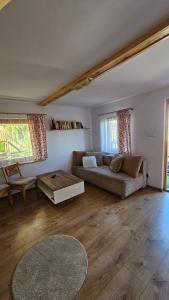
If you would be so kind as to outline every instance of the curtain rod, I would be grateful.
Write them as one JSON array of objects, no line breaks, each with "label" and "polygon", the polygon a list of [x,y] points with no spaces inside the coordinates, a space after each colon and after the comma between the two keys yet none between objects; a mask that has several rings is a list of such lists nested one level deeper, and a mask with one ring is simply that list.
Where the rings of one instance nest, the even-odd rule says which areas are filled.
[{"label": "curtain rod", "polygon": [[105,113],[99,114],[97,115],[100,116],[101,116],[114,113],[126,110],[131,110],[132,111],[135,109],[133,108],[127,108],[125,109],[117,110]]},{"label": "curtain rod", "polygon": [[14,113],[4,112],[0,112],[0,115],[5,114],[18,115],[28,115],[26,114],[33,115],[47,115],[47,114],[33,113]]}]

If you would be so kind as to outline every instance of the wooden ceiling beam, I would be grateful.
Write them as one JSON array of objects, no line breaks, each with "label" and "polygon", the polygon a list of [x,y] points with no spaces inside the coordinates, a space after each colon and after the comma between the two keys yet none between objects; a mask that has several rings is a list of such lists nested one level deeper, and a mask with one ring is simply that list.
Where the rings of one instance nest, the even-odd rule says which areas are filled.
[{"label": "wooden ceiling beam", "polygon": [[134,41],[128,45],[101,62],[97,64],[93,67],[75,79],[71,81],[62,87],[58,89],[53,93],[41,101],[39,105],[45,106],[53,102],[69,93],[74,90],[75,90],[77,85],[86,80],[91,79],[95,79],[100,76],[107,71],[111,69],[133,57],[137,55],[143,51],[169,36],[169,18],[164,22],[138,39]]},{"label": "wooden ceiling beam", "polygon": [[10,1],[11,3],[11,0],[0,0],[0,10],[1,10],[8,4],[9,4]]}]

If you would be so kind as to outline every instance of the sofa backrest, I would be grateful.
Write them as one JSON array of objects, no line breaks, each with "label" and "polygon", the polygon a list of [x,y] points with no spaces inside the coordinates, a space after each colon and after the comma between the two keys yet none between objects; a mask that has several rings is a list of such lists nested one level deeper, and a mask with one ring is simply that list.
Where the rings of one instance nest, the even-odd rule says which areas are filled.
[{"label": "sofa backrest", "polygon": [[[75,166],[82,166],[82,157],[86,155],[88,153],[86,152],[90,152],[92,151],[73,151],[73,158],[72,165]],[[109,166],[111,161],[114,157],[114,155],[107,154],[103,153],[103,165],[105,165]],[[143,159],[142,165],[141,165],[140,169],[140,173],[142,173],[145,177],[146,179],[147,173],[147,163],[146,159]]]},{"label": "sofa backrest", "polygon": [[111,161],[114,157],[114,155],[103,154],[103,165],[105,165],[109,166],[111,162]]}]

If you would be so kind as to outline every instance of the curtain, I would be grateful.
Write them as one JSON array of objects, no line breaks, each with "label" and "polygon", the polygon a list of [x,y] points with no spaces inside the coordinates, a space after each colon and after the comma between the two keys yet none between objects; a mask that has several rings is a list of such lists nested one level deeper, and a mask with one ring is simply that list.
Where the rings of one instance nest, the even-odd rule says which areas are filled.
[{"label": "curtain", "polygon": [[124,154],[126,153],[131,154],[131,115],[130,110],[122,110],[117,112],[118,128],[118,139],[119,153]]},{"label": "curtain", "polygon": [[47,151],[46,132],[45,115],[33,114],[28,114],[27,117],[30,134],[32,144],[33,154],[33,159],[34,161],[45,160],[47,157]]},{"label": "curtain", "polygon": [[101,119],[101,124],[100,128],[101,132],[101,151],[111,153],[116,153],[118,152],[118,148],[117,131],[117,116],[115,113],[114,116],[107,118],[105,118]]}]

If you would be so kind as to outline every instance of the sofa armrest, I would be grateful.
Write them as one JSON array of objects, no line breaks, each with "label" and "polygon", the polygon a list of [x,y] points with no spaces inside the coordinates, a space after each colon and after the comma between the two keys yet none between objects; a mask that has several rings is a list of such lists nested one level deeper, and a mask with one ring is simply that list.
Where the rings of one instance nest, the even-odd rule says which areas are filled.
[{"label": "sofa armrest", "polygon": [[73,154],[72,167],[74,166],[78,166],[82,165],[82,157],[86,155],[86,151],[73,151]]},{"label": "sofa armrest", "polygon": [[140,173],[144,174],[143,175],[143,187],[146,187],[147,183],[147,176],[148,166],[146,158],[145,160],[144,158],[140,169]]}]

